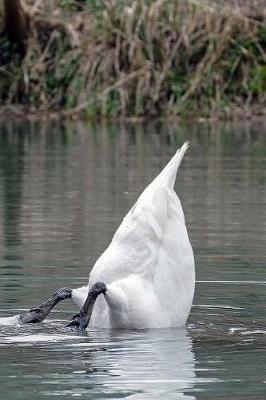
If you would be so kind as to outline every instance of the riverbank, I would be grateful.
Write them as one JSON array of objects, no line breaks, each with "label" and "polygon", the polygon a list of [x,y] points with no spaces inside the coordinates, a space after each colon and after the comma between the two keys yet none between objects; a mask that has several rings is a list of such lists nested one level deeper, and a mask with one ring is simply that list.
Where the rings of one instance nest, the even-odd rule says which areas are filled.
[{"label": "riverbank", "polygon": [[32,115],[97,118],[135,118],[139,119],[153,117],[210,118],[239,118],[265,115],[266,95],[266,15],[262,6],[251,10],[244,6],[237,7],[212,6],[184,0],[108,2],[90,2],[86,5],[70,0],[26,3],[30,22],[29,33],[23,54],[2,34],[0,38],[0,115],[7,112],[19,115],[27,113]]}]

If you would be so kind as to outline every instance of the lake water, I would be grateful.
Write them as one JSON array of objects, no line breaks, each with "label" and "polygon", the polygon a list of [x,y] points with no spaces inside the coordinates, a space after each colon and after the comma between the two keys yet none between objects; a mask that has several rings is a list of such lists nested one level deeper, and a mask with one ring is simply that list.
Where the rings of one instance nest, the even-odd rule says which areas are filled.
[{"label": "lake water", "polygon": [[90,331],[82,335],[76,334],[63,327],[77,310],[69,301],[59,305],[41,325],[23,326],[0,325],[0,398],[7,400],[27,400],[77,397],[87,399],[176,399],[192,400],[219,399],[257,400],[266,398],[266,196],[266,122],[254,122],[226,124],[216,122],[180,125],[172,121],[165,123],[96,125],[79,122],[62,123],[8,121],[0,123],[0,317],[13,316],[37,304],[57,288],[64,286],[77,287],[87,283],[90,268],[109,242],[117,226],[143,189],[161,169],[180,144],[189,139],[190,145],[179,172],[176,187],[184,208],[189,233],[195,254],[197,282],[193,308],[186,329],[135,331]]}]

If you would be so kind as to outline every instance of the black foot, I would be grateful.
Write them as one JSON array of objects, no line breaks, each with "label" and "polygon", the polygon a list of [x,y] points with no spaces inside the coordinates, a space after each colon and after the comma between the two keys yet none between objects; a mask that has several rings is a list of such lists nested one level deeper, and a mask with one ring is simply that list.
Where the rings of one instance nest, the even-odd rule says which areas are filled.
[{"label": "black foot", "polygon": [[79,313],[79,314],[73,316],[72,320],[68,325],[67,323],[66,327],[74,328],[78,330],[79,331],[83,331],[87,328],[90,319],[86,316]]},{"label": "black foot", "polygon": [[39,307],[32,309],[27,312],[26,313],[19,316],[20,322],[23,323],[39,323],[43,321],[45,319],[46,315],[45,311],[41,308],[37,308]]},{"label": "black foot", "polygon": [[71,298],[72,294],[72,289],[70,288],[65,287],[65,288],[58,289],[54,294],[53,296],[55,296],[58,302],[64,300],[68,298]]},{"label": "black foot", "polygon": [[58,290],[51,296],[51,297],[44,302],[38,306],[19,316],[21,324],[22,323],[39,323],[43,321],[55,305],[59,302],[68,298],[71,298],[72,293],[72,289],[68,288],[62,288]]},{"label": "black foot", "polygon": [[92,313],[94,304],[97,298],[100,294],[105,294],[107,290],[107,289],[106,285],[102,282],[96,282],[90,289],[86,300],[79,313],[73,317],[71,322],[66,326],[75,328],[80,331],[84,331],[87,327],[90,321],[90,320]]}]

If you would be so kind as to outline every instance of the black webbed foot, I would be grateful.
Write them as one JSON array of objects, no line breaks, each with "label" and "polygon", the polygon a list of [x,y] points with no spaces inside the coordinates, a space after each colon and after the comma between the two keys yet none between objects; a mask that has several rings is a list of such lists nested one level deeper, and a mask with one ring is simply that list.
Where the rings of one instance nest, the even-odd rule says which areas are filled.
[{"label": "black webbed foot", "polygon": [[84,331],[87,327],[90,321],[90,320],[92,313],[94,304],[97,298],[100,294],[105,294],[107,290],[107,289],[106,285],[102,282],[96,282],[89,290],[87,298],[80,311],[79,314],[73,316],[72,321],[66,326],[69,327],[75,328],[79,331]]},{"label": "black webbed foot", "polygon": [[53,295],[41,304],[35,308],[31,309],[27,312],[23,314],[22,313],[19,317],[21,323],[37,323],[42,322],[49,313],[57,303],[68,298],[71,298],[72,293],[72,289],[68,288],[61,288],[56,291]]},{"label": "black webbed foot", "polygon": [[67,327],[74,328],[78,330],[79,331],[84,331],[87,327],[89,323],[89,319],[90,320],[87,316],[80,313],[75,315],[74,315],[70,323],[65,326]]},{"label": "black webbed foot", "polygon": [[55,296],[58,302],[64,300],[68,298],[71,298],[72,294],[72,289],[70,288],[65,287],[60,289],[59,289],[55,292],[53,296]]},{"label": "black webbed foot", "polygon": [[26,313],[19,316],[21,324],[22,323],[39,323],[43,321],[45,319],[46,315],[43,309],[37,307],[37,308],[32,309],[27,312]]}]

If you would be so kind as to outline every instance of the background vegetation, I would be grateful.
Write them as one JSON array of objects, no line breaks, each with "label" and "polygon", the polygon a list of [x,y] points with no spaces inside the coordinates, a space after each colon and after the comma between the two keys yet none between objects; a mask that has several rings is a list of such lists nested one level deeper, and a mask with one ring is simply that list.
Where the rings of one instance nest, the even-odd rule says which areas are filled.
[{"label": "background vegetation", "polygon": [[[252,10],[245,7],[227,7],[186,0],[117,0],[113,1],[81,0],[12,1],[13,6],[17,2],[17,12],[4,10],[8,1],[2,1],[2,33],[0,37],[0,104],[14,111],[23,110],[49,112],[59,112],[65,115],[83,114],[87,117],[103,117],[190,116],[227,116],[259,114],[264,113],[266,96],[266,15],[262,6]],[[7,24],[7,13],[11,19]]]}]

